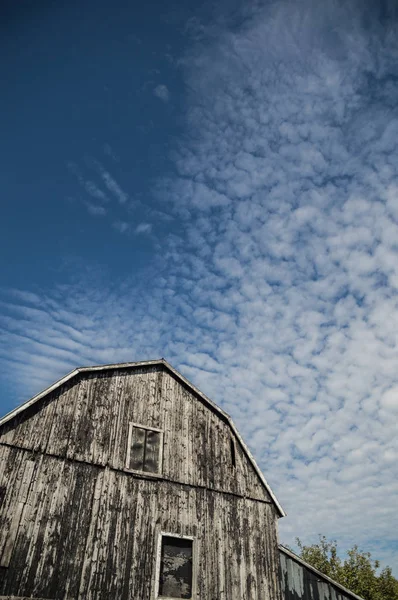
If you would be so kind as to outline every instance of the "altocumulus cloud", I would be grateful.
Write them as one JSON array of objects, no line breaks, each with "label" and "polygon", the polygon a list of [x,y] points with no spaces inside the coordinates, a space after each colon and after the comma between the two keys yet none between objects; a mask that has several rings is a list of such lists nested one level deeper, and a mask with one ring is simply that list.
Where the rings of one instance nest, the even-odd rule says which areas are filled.
[{"label": "altocumulus cloud", "polygon": [[110,292],[102,282],[58,286],[50,296],[18,291],[4,293],[3,333],[0,352],[12,378],[18,372],[19,392],[33,392],[74,365],[165,356],[233,416],[290,516],[281,522],[281,538],[291,544],[295,535],[311,540],[319,531],[338,539],[343,546],[357,542],[394,566],[398,563],[397,542],[398,443],[397,418],[398,392],[398,150],[398,41],[395,8],[385,3],[377,14],[361,3],[321,2],[280,2],[246,9],[242,25],[229,27],[227,20],[198,21],[191,50],[180,63],[191,95],[187,100],[186,131],[173,153],[177,176],[158,182],[154,193],[181,223],[179,236],[170,237],[151,272]]},{"label": "altocumulus cloud", "polygon": [[170,97],[170,94],[168,89],[166,85],[162,84],[158,84],[154,89],[154,95],[160,99],[164,102],[168,102]]}]

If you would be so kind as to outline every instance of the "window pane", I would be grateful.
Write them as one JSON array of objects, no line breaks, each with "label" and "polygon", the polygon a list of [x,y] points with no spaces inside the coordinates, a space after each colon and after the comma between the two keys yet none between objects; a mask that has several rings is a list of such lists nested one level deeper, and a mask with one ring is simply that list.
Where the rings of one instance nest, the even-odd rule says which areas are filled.
[{"label": "window pane", "polygon": [[137,427],[133,427],[132,432],[132,438],[130,456],[130,463],[129,468],[142,471],[144,466],[145,444],[146,431],[144,429]]},{"label": "window pane", "polygon": [[160,571],[159,596],[170,598],[179,598],[190,599],[192,596],[192,540],[163,536],[162,541],[161,564]]},{"label": "window pane", "polygon": [[145,449],[144,470],[146,472],[157,473],[160,471],[159,467],[160,449],[161,433],[159,432],[147,430],[146,435],[146,445]]}]

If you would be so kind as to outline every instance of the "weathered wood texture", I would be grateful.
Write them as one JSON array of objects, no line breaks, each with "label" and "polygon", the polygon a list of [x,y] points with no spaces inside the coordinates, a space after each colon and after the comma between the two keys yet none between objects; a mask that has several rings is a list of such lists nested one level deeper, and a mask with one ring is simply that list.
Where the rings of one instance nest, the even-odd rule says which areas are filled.
[{"label": "weathered wood texture", "polygon": [[228,424],[171,375],[158,367],[122,371],[118,370],[79,376],[53,392],[0,428],[0,442],[35,451],[121,470],[126,467],[129,422],[164,430],[163,461],[162,475],[173,481],[225,491],[263,500],[270,501],[270,497],[236,438],[235,443],[236,468],[232,464],[230,439],[234,437]]},{"label": "weathered wood texture", "polygon": [[334,585],[319,573],[314,572],[309,566],[307,567],[290,556],[281,548],[280,553],[282,588],[285,600],[354,600],[359,597],[354,594],[346,593],[341,590],[338,585]]},{"label": "weathered wood texture", "polygon": [[13,539],[8,568],[2,569],[1,594],[56,599],[153,600],[157,538],[161,531],[195,537],[197,541],[197,598],[205,600],[280,600],[279,553],[276,536],[276,508],[271,504],[199,487],[143,477],[110,468],[0,445],[0,486],[5,489],[0,510],[0,558],[4,552],[9,540]]}]

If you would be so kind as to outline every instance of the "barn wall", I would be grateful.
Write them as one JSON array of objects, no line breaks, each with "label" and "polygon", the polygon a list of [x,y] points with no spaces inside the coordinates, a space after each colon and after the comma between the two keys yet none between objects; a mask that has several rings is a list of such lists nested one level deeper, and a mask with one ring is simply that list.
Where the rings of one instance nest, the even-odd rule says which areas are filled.
[{"label": "barn wall", "polygon": [[156,535],[162,531],[196,537],[198,545],[197,584],[199,598],[210,600],[281,600],[279,582],[275,508],[268,503],[166,481],[141,478],[129,473],[4,446],[0,447],[0,487],[3,491],[0,509],[0,562],[6,557],[9,566],[1,569],[0,594],[55,599],[83,599],[153,600]]},{"label": "barn wall", "polygon": [[75,460],[83,461],[100,466],[108,465],[115,469],[125,469],[126,461],[129,423],[133,422],[164,429],[163,476],[178,482],[218,489],[269,501],[270,497],[236,438],[236,468],[232,467],[230,440],[232,433],[228,424],[169,373],[158,367],[124,371],[117,370],[78,376],[20,414],[0,428],[0,442]]},{"label": "barn wall", "polygon": [[282,584],[282,590],[285,600],[354,600],[353,596],[344,594],[339,588],[310,569],[295,560],[281,550],[280,557]]}]

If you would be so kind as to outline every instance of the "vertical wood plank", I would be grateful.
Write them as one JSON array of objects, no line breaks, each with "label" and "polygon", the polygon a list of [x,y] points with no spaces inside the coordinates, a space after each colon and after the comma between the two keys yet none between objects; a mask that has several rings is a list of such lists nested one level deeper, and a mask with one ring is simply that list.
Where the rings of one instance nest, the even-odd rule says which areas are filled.
[{"label": "vertical wood plank", "polygon": [[[0,567],[8,567],[10,562],[11,556],[16,539],[22,514],[27,498],[32,479],[33,473],[35,466],[35,460],[29,459],[23,462],[20,469],[21,476],[17,492],[14,487],[15,498],[12,510],[12,516],[9,528],[3,544],[0,563]],[[11,512],[10,507],[7,509]]]}]

